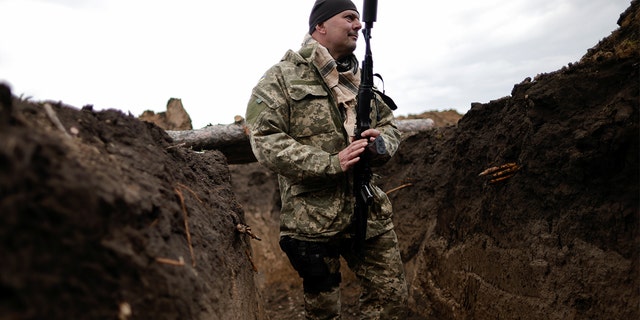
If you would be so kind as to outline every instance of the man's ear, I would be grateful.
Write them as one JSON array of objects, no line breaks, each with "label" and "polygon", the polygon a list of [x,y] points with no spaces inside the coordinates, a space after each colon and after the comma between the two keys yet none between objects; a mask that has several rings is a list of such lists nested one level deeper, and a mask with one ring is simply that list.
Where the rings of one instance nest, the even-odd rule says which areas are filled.
[{"label": "man's ear", "polygon": [[315,30],[322,34],[326,34],[326,28],[324,24],[324,22],[323,22],[316,25]]}]

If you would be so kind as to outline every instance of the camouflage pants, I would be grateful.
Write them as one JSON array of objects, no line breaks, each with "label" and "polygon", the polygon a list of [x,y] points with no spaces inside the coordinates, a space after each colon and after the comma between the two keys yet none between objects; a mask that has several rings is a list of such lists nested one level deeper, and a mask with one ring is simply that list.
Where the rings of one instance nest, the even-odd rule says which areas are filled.
[{"label": "camouflage pants", "polygon": [[[361,257],[351,252],[350,240],[346,239],[328,244],[329,248],[320,262],[324,264],[330,275],[338,275],[338,280],[334,281],[330,277],[320,285],[321,290],[310,290],[306,282],[304,270],[292,261],[296,269],[305,281],[304,295],[306,319],[341,319],[340,314],[341,305],[340,301],[339,274],[340,265],[339,256],[343,257],[351,270],[355,273],[361,286],[359,319],[404,319],[406,315],[407,301],[407,288],[405,280],[404,268],[401,260],[396,233],[392,230],[381,235],[368,240],[365,245],[365,254]],[[330,283],[329,287],[324,285]]]}]

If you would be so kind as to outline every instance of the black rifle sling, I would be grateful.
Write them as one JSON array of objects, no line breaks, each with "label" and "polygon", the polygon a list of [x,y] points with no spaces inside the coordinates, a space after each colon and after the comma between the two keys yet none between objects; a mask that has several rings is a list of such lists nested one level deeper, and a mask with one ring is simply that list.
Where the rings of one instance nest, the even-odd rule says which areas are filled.
[{"label": "black rifle sling", "polygon": [[395,103],[392,98],[385,94],[384,83],[384,81],[382,77],[379,73],[375,73],[374,76],[380,79],[382,83],[383,90],[382,91],[375,89],[373,90],[380,95],[382,99],[392,110],[396,110],[397,109],[397,105]]}]

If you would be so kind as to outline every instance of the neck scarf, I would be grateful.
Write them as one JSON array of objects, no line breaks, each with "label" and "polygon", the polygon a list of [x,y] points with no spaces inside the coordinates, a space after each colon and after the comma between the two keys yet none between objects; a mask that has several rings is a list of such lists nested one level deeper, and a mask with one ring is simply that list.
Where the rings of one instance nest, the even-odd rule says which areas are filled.
[{"label": "neck scarf", "polygon": [[357,59],[352,55],[338,62],[331,56],[327,48],[321,45],[309,35],[306,34],[304,44],[310,44],[317,43],[315,56],[312,57],[314,66],[318,69],[324,81],[331,90],[331,92],[339,107],[344,109],[345,119],[343,125],[352,142],[355,134],[356,118],[356,100],[360,83],[360,72]]}]

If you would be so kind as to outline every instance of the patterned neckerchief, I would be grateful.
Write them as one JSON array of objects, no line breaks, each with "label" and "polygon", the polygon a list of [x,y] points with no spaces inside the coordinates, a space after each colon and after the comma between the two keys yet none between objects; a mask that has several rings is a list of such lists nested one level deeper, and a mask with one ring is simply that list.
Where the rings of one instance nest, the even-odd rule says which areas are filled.
[{"label": "patterned neckerchief", "polygon": [[324,81],[330,89],[339,107],[344,108],[345,119],[343,125],[352,142],[355,134],[357,97],[359,86],[361,80],[360,73],[355,57],[350,57],[350,63],[355,65],[343,72],[339,72],[337,67],[338,65],[334,58],[330,55],[328,49],[321,45],[307,33],[304,41],[304,45],[316,45],[315,55],[312,57],[314,66],[318,69]]}]

